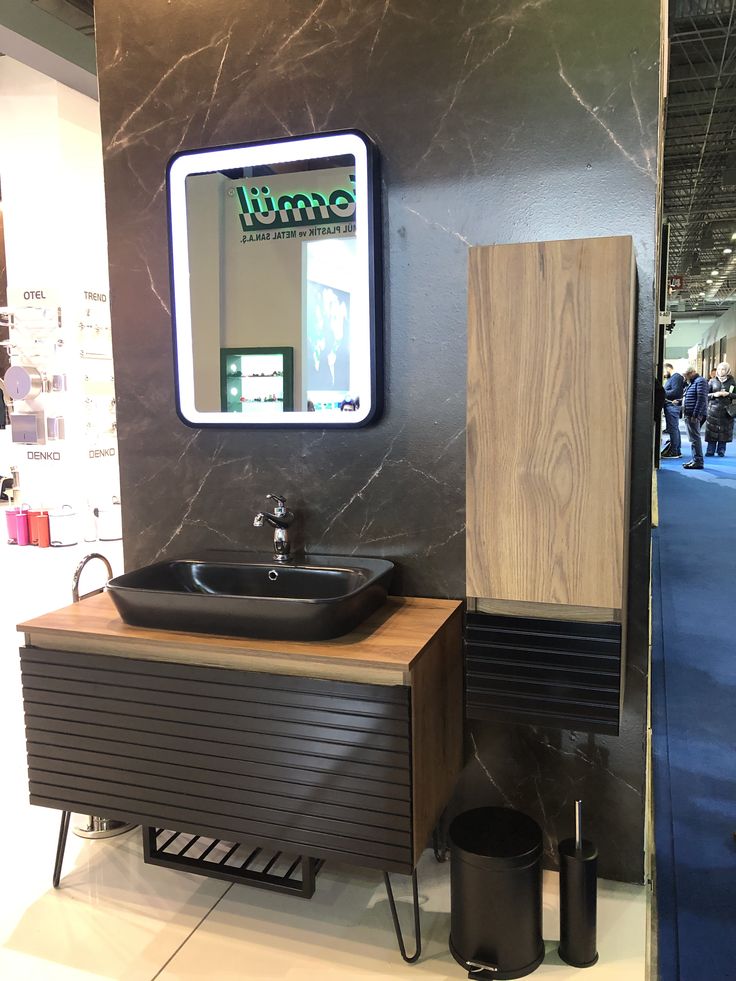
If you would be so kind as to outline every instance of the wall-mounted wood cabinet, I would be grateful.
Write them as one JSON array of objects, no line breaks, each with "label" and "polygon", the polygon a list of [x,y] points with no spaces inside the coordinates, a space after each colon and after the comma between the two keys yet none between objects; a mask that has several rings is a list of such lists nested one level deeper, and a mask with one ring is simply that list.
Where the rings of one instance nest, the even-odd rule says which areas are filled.
[{"label": "wall-mounted wood cabinet", "polygon": [[469,288],[467,484],[467,595],[523,603],[590,608],[619,617],[625,604],[627,556],[630,422],[636,272],[631,237],[604,238],[481,247],[470,249]]},{"label": "wall-mounted wood cabinet", "polygon": [[466,705],[470,717],[617,733],[623,689],[628,551],[632,377],[635,325],[636,266],[630,236],[471,248],[469,268],[467,471],[467,590],[472,612],[466,638]]}]

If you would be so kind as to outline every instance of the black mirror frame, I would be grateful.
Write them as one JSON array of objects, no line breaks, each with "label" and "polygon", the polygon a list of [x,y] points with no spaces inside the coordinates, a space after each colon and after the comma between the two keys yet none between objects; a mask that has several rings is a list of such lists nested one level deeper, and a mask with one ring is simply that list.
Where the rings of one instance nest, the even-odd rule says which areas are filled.
[{"label": "black mirror frame", "polygon": [[[169,159],[166,170],[167,232],[173,347],[174,386],[176,411],[180,420],[190,428],[251,429],[279,429],[286,430],[317,429],[360,429],[374,424],[380,417],[384,409],[383,276],[383,241],[380,158],[377,146],[368,135],[356,128],[316,133],[178,151]],[[196,422],[189,419],[182,413],[178,367],[178,340],[176,323],[171,204],[171,167],[179,158],[217,150],[261,146],[348,134],[357,136],[366,146],[367,177],[368,251],[368,288],[370,300],[369,337],[372,361],[370,374],[371,392],[371,409],[367,416],[358,422],[345,422],[303,421],[287,423],[273,422]]]}]

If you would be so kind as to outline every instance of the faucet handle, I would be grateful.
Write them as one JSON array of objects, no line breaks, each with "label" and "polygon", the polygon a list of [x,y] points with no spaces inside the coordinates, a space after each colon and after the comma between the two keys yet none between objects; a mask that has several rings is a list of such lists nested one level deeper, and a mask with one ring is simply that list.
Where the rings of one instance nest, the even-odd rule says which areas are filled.
[{"label": "faucet handle", "polygon": [[286,501],[283,497],[269,493],[266,496],[266,498],[275,502],[275,513],[286,512]]}]

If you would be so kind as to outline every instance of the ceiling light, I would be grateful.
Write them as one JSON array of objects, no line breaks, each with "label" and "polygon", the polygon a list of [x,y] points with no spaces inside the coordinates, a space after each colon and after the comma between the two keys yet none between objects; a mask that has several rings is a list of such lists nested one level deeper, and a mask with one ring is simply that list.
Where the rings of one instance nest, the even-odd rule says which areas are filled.
[{"label": "ceiling light", "polygon": [[713,280],[712,279],[708,279],[706,280],[707,284],[712,284],[713,282]]},{"label": "ceiling light", "polygon": [[702,292],[698,294],[701,298],[705,297],[705,293],[703,292]]},{"label": "ceiling light", "polygon": [[719,275],[719,272],[716,268],[714,271],[713,269],[711,275],[715,276]]},{"label": "ceiling light", "polygon": [[731,237],[732,240],[735,241],[736,241],[736,232],[734,232]]},{"label": "ceiling light", "polygon": [[732,253],[733,250],[730,248],[724,248],[723,250],[723,254],[727,255]]}]

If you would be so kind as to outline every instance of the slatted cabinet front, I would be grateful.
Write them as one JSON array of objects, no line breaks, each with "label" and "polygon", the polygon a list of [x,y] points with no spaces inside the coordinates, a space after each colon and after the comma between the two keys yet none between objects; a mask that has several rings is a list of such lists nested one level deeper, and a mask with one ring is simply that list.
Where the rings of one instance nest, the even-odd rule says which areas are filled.
[{"label": "slatted cabinet front", "polygon": [[411,703],[409,687],[344,682],[24,647],[21,652],[31,803],[234,840],[248,840],[369,867],[408,873],[413,868],[411,740]]}]

